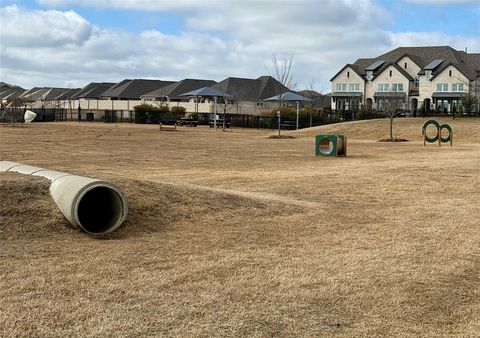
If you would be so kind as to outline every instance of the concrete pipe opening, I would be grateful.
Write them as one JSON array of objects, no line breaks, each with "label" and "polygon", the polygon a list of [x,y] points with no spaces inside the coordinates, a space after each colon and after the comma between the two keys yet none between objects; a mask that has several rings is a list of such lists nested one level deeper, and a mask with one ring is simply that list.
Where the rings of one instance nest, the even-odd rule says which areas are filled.
[{"label": "concrete pipe opening", "polygon": [[98,184],[89,187],[77,200],[77,205],[75,209],[75,217],[80,227],[86,232],[93,235],[102,235],[107,234],[117,229],[123,222],[126,216],[126,202],[122,194],[112,187],[104,184]]},{"label": "concrete pipe opening", "polygon": [[330,155],[333,150],[333,142],[328,138],[323,138],[319,143],[319,150],[321,154],[326,155]]}]

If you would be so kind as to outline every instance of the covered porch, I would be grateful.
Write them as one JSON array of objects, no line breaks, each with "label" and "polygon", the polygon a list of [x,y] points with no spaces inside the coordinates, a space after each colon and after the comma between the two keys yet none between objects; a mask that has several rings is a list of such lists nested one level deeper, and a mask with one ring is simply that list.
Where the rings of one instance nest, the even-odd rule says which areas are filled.
[{"label": "covered porch", "polygon": [[333,92],[332,95],[333,108],[337,111],[357,111],[360,107],[362,103],[363,93],[359,92]]},{"label": "covered porch", "polygon": [[433,92],[432,96],[434,108],[437,113],[455,113],[458,111],[461,104],[461,100],[465,93],[463,92]]}]

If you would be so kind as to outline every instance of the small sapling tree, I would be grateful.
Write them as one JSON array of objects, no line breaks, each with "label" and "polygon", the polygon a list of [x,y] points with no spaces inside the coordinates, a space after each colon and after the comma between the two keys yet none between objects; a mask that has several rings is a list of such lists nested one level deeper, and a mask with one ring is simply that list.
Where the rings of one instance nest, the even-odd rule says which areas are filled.
[{"label": "small sapling tree", "polygon": [[393,132],[393,125],[394,119],[402,113],[404,109],[405,105],[405,97],[395,92],[389,92],[386,96],[381,98],[383,106],[383,111],[385,115],[389,118],[389,129],[390,141],[394,141]]}]

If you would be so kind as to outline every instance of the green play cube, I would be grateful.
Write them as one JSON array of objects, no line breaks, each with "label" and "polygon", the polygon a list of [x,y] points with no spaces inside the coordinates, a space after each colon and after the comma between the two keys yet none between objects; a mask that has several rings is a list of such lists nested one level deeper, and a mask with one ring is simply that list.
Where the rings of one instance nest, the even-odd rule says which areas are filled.
[{"label": "green play cube", "polygon": [[328,134],[326,135],[317,135],[315,142],[315,156],[346,156],[346,137],[343,135]]}]

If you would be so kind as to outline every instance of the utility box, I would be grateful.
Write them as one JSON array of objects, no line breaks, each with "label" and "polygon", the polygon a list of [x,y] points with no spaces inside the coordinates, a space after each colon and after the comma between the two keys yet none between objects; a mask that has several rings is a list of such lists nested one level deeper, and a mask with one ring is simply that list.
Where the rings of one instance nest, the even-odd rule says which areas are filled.
[{"label": "utility box", "polygon": [[315,156],[347,156],[347,138],[343,135],[328,134],[326,135],[317,135],[315,141]]}]

